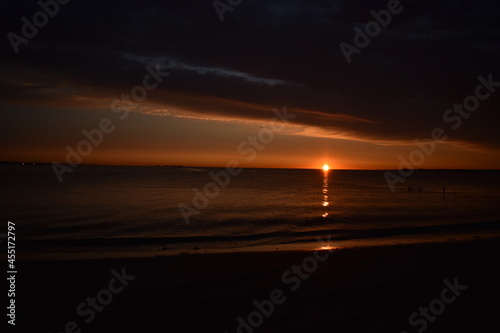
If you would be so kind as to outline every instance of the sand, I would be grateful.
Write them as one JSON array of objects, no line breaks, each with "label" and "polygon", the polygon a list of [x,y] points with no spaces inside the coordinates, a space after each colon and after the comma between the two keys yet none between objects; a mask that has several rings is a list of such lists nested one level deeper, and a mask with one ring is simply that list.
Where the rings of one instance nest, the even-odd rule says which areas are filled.
[{"label": "sand", "polygon": [[[47,332],[136,332],[239,332],[265,332],[415,332],[424,326],[421,315],[419,325],[409,325],[409,317],[421,307],[428,307],[432,300],[441,300],[446,278],[452,284],[457,277],[458,284],[467,286],[449,303],[434,301],[435,310],[440,313],[427,321],[426,332],[498,332],[497,318],[500,313],[498,268],[499,240],[478,240],[476,241],[372,247],[337,250],[329,255],[328,251],[316,252],[317,258],[329,258],[322,262],[315,258],[312,251],[209,254],[168,256],[164,257],[60,261],[18,261],[17,304],[16,331],[32,330]],[[77,314],[76,308],[89,297],[96,297],[102,289],[101,299],[109,302],[98,311],[87,311],[86,316]],[[120,274],[123,268],[130,279],[123,286],[115,279],[111,287],[122,291],[110,293],[110,281],[114,278],[113,269]],[[254,300],[263,305],[269,316],[258,314]],[[292,272],[292,265],[301,266],[301,275]],[[256,327],[245,324],[252,313],[250,320]],[[451,292],[444,294],[447,299],[453,298]],[[97,315],[86,323],[93,312]]]}]

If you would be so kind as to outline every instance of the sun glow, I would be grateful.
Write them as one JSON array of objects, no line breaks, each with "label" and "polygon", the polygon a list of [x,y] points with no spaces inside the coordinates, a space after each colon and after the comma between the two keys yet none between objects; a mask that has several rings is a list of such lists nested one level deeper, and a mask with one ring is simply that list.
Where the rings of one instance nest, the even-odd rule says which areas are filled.
[{"label": "sun glow", "polygon": [[330,169],[328,165],[326,164],[324,164],[323,169],[324,171],[328,171]]},{"label": "sun glow", "polygon": [[323,251],[327,250],[329,251],[341,249],[341,247],[336,246],[332,246],[328,245],[326,246],[322,246],[318,248],[314,249],[318,251]]}]

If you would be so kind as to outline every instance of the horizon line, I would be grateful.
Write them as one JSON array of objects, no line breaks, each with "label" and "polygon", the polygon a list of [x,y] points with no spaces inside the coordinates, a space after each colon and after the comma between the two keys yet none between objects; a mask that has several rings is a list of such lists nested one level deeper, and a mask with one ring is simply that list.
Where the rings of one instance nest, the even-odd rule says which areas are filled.
[{"label": "horizon line", "polygon": [[[227,168],[224,166],[201,166],[179,165],[132,165],[122,164],[118,165],[104,164],[85,164],[83,163],[78,166],[103,167],[149,167],[192,168],[216,168],[220,169]],[[455,169],[445,168],[416,168],[412,170],[432,170],[437,171],[437,170],[460,171],[500,171],[499,169],[457,168]],[[290,167],[239,167],[243,169],[264,169],[297,170],[322,170],[322,167],[314,168]],[[21,166],[46,165],[52,165],[52,163],[31,161],[28,162],[24,161],[0,161],[0,164],[16,164]],[[383,168],[379,169],[363,169],[341,168],[330,168],[329,171],[337,170],[352,171],[396,171],[400,169]],[[65,163],[59,163],[62,165],[69,165]]]}]

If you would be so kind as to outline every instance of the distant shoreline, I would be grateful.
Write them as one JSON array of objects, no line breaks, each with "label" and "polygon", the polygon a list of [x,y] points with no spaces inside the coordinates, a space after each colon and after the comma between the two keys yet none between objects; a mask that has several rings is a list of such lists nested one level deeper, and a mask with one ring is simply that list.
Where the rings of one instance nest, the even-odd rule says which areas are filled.
[{"label": "distant shoreline", "polygon": [[[95,164],[83,164],[83,163],[78,166],[89,167],[123,167],[146,168],[187,168],[220,169],[226,166],[199,166],[177,165],[117,165]],[[0,161],[0,166],[23,166],[27,167],[32,166],[51,166],[52,163],[29,161]],[[500,171],[500,169],[461,169],[433,168],[419,168],[414,170],[427,171]],[[242,169],[257,169],[280,170],[323,170],[320,168],[294,168],[272,167],[242,167]],[[330,171],[396,171],[399,169],[353,169],[331,168]]]}]

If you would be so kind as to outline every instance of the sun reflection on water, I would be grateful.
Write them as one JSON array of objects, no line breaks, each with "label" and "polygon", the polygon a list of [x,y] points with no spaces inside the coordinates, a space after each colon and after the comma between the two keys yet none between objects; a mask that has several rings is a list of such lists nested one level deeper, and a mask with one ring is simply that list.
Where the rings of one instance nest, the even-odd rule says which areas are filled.
[{"label": "sun reflection on water", "polygon": [[[323,186],[322,190],[323,196],[322,206],[324,207],[328,207],[330,204],[328,197],[328,186],[329,188],[328,179],[328,173],[329,169],[326,163],[323,169],[324,178],[323,181]],[[325,218],[329,215],[328,212],[326,212],[321,215],[324,219]]]}]

